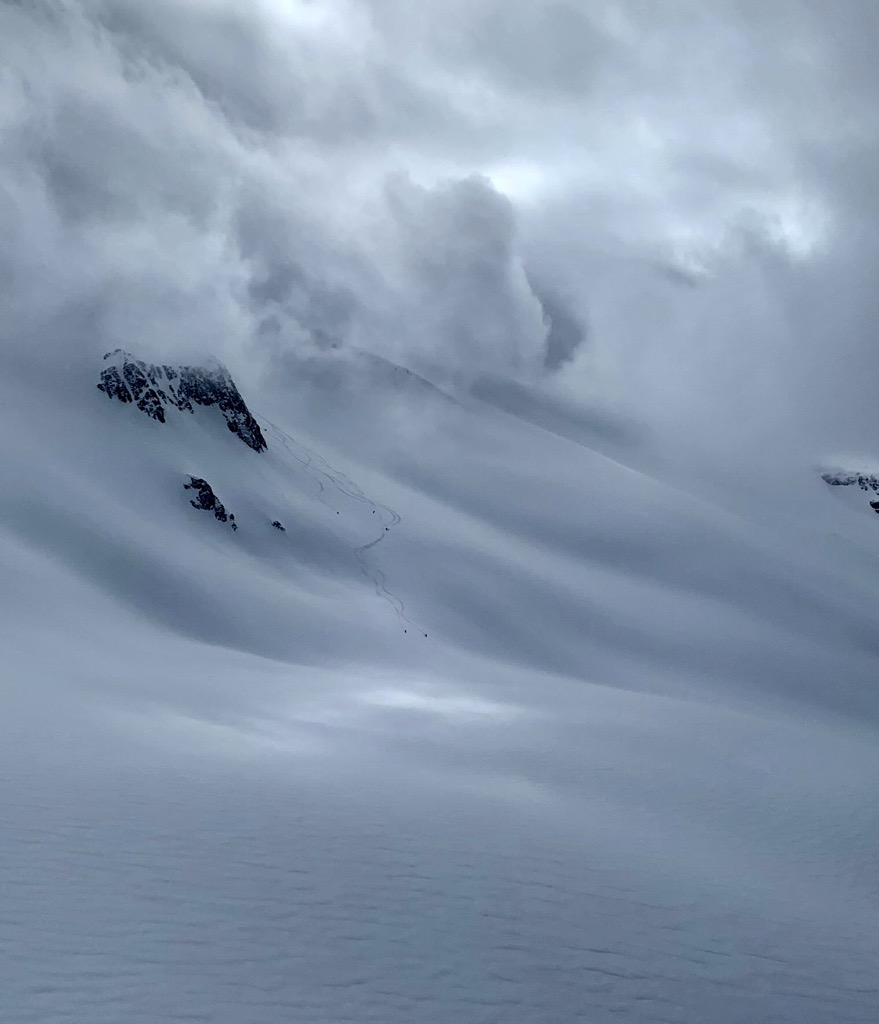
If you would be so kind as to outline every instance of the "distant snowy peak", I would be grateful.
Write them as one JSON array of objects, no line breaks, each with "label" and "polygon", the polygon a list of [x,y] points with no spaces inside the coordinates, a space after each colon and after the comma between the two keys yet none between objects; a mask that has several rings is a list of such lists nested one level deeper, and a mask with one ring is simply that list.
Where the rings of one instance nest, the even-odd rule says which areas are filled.
[{"label": "distant snowy peak", "polygon": [[166,421],[165,409],[172,408],[193,413],[195,406],[217,406],[224,415],[229,429],[256,452],[267,450],[267,445],[259,425],[247,407],[228,371],[219,363],[198,367],[145,363],[120,348],[103,356],[106,364],[101,373],[101,379],[97,387],[109,396],[125,403],[134,403],[139,410],[162,423]]},{"label": "distant snowy peak", "polygon": [[[842,470],[835,470],[822,473],[821,477],[828,484],[832,486],[857,486],[864,492],[873,492],[879,495],[879,476],[867,473]],[[870,500],[870,507],[879,515],[879,500]]]},{"label": "distant snowy peak", "polygon": [[872,490],[879,493],[879,476],[875,475],[856,472],[838,470],[836,471],[822,473],[822,479],[831,486],[849,486],[858,485],[862,491]]}]

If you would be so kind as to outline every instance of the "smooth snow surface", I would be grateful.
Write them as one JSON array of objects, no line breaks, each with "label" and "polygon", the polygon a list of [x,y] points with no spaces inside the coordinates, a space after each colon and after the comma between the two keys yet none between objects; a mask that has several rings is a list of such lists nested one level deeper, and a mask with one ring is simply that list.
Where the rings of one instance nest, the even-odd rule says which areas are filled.
[{"label": "smooth snow surface", "polygon": [[[552,1022],[873,1024],[879,1004],[879,687],[879,523],[863,498],[827,486],[808,465],[726,480],[722,470],[669,470],[635,431],[497,379],[454,401],[417,378],[369,382],[378,418],[347,407],[317,414],[295,389],[244,394],[266,435],[268,453],[250,452],[209,409],[160,424],[98,392],[95,367],[82,365],[5,388],[0,523],[3,654],[0,855],[0,1016],[5,1021],[110,1024],[325,1022],[548,1024]],[[237,533],[190,505],[183,482],[202,476],[240,524]],[[409,401],[420,413],[395,419],[394,404]]]}]

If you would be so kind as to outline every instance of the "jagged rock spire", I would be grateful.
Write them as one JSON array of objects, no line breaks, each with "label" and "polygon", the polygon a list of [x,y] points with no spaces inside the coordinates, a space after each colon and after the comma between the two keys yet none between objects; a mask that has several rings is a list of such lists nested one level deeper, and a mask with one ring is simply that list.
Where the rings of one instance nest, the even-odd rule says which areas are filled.
[{"label": "jagged rock spire", "polygon": [[120,348],[103,356],[106,363],[97,387],[111,397],[126,403],[134,403],[142,412],[162,423],[166,421],[165,409],[172,407],[182,411],[194,412],[194,406],[217,406],[223,414],[230,430],[252,449],[260,453],[268,447],[258,423],[248,409],[227,369],[218,362],[203,367],[179,366],[145,363]]}]

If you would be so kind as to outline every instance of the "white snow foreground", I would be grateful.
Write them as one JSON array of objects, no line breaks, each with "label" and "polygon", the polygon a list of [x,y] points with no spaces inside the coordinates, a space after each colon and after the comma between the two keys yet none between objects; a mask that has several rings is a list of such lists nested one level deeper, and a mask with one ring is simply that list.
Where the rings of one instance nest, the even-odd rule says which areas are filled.
[{"label": "white snow foreground", "polygon": [[[716,504],[699,480],[662,482],[628,440],[505,391],[457,404],[418,393],[419,415],[369,422],[348,407],[344,430],[305,413],[294,394],[247,397],[269,449],[251,451],[208,409],[158,422],[97,392],[91,369],[4,388],[0,550],[3,651],[0,849],[0,982],[4,1020],[142,1024],[181,1019],[240,1024],[380,1021],[386,1024],[590,1021],[834,1024],[875,1021],[879,995],[877,680],[879,676],[879,525],[864,498],[848,506],[814,473],[778,494],[733,481]],[[192,477],[208,482],[239,530],[190,503]]]}]

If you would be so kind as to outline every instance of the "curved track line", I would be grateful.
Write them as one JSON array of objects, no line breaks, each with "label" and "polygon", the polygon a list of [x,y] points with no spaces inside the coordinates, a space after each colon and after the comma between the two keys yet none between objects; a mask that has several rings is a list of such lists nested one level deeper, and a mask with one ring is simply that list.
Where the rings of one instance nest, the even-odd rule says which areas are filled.
[{"label": "curved track line", "polygon": [[[321,503],[335,512],[339,511],[324,498],[325,486],[320,471],[315,469],[312,463],[312,455],[292,438],[271,422],[261,417],[262,421],[267,427],[270,434],[287,450],[288,454],[300,464],[310,478],[317,484],[318,490],[316,496]],[[297,453],[293,446],[301,451],[301,455]]]},{"label": "curved track line", "polygon": [[385,573],[368,561],[366,553],[382,542],[390,530],[401,522],[401,517],[394,509],[382,503],[373,501],[351,479],[331,465],[319,454],[301,443],[265,417],[260,415],[260,420],[272,437],[284,447],[290,456],[298,462],[318,486],[317,498],[322,504],[339,514],[338,510],[325,497],[325,481],[329,481],[339,493],[359,503],[369,505],[373,513],[378,512],[382,530],[374,539],[354,549],[354,554],[366,579],[373,584],[376,595],[390,604],[407,633],[409,627],[417,628],[427,637],[423,628],[407,616],[405,602],[387,587]]}]

